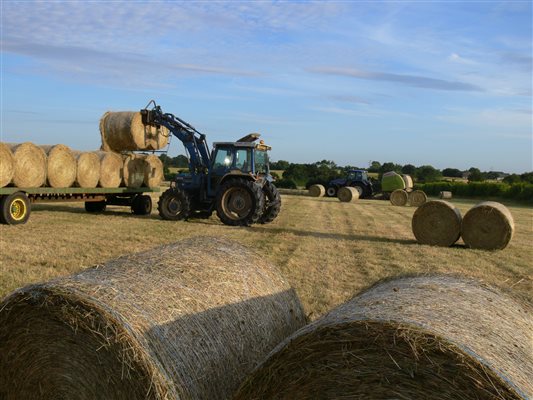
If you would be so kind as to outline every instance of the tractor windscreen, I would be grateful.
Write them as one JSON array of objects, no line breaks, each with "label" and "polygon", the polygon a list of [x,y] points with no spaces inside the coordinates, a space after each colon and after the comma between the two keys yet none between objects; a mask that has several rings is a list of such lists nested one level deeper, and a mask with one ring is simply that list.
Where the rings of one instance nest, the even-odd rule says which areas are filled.
[{"label": "tractor windscreen", "polygon": [[268,174],[269,172],[268,156],[267,151],[255,149],[255,163],[256,173],[258,174],[262,173],[264,174]]}]

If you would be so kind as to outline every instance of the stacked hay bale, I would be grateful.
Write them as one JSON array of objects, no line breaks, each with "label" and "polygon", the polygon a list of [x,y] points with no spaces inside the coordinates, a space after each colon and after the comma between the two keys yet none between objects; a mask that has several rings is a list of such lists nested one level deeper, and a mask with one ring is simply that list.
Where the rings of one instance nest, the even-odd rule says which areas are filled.
[{"label": "stacked hay bale", "polygon": [[79,187],[90,188],[94,188],[97,186],[100,179],[100,157],[94,152],[84,152],[74,151],[73,154],[76,160],[77,166],[75,185]]},{"label": "stacked hay bale", "polygon": [[77,162],[71,150],[68,146],[61,144],[55,145],[44,145],[40,146],[46,154],[46,168],[47,186],[55,188],[62,188],[71,187],[75,182],[77,174]]},{"label": "stacked hay bale", "polygon": [[468,211],[462,220],[461,235],[466,246],[471,248],[478,249],[493,250],[504,249],[510,241],[514,232],[514,221],[510,212],[503,204],[490,201],[479,203]]},{"label": "stacked hay bale", "polygon": [[144,181],[145,175],[145,156],[132,153],[122,155],[123,165],[123,182],[126,187],[138,188],[142,186]]},{"label": "stacked hay bale", "polygon": [[408,193],[403,189],[395,189],[390,195],[390,202],[395,206],[404,206],[407,204],[408,200]]},{"label": "stacked hay bale", "polygon": [[123,257],[72,276],[19,289],[0,304],[0,392],[5,399],[48,399],[58,397],[88,399],[202,399],[229,398],[251,371],[275,346],[306,323],[298,298],[276,268],[259,255],[236,243],[216,238],[203,237],[189,239],[142,253]]},{"label": "stacked hay bale", "polygon": [[448,247],[452,245],[459,239],[461,232],[461,225],[462,219],[460,211],[451,203],[441,200],[434,200],[426,203],[417,208],[412,217],[412,229],[415,237],[418,243],[423,244]]},{"label": "stacked hay bale", "polygon": [[30,142],[26,142],[19,144],[6,144],[9,146],[14,158],[14,170],[11,183],[17,187],[40,187],[44,185],[46,181],[46,174],[47,158],[45,153],[41,148]]},{"label": "stacked hay bale", "polygon": [[100,171],[99,186],[108,188],[112,188],[119,187],[121,184],[123,176],[123,161],[121,156],[116,153],[103,151],[95,152],[99,158],[100,162]]},{"label": "stacked hay bale", "polygon": [[144,178],[143,185],[149,187],[158,187],[164,179],[164,173],[163,164],[160,158],[153,154],[145,156],[144,161]]},{"label": "stacked hay bale", "polygon": [[418,207],[422,205],[427,202],[427,195],[421,190],[415,190],[409,193],[408,194],[408,200],[410,205],[416,207]]},{"label": "stacked hay bale", "polygon": [[350,202],[359,199],[360,193],[358,189],[359,188],[351,187],[346,186],[348,187],[341,187],[338,191],[337,195],[338,199],[342,202]]},{"label": "stacked hay bale", "polygon": [[241,387],[235,400],[302,399],[393,399],[529,399],[533,397],[533,353],[531,349],[531,333],[533,329],[533,309],[530,304],[523,303],[496,289],[474,281],[446,276],[404,277],[379,283],[363,292],[352,300],[338,307],[324,317],[301,329],[278,346]]},{"label": "stacked hay bale", "polygon": [[310,186],[308,192],[309,192],[309,196],[314,197],[322,197],[325,195],[326,191],[324,186],[319,184],[315,184]]},{"label": "stacked hay bale", "polygon": [[12,152],[9,146],[4,143],[0,143],[0,187],[6,186],[12,181],[15,168],[15,160]]}]

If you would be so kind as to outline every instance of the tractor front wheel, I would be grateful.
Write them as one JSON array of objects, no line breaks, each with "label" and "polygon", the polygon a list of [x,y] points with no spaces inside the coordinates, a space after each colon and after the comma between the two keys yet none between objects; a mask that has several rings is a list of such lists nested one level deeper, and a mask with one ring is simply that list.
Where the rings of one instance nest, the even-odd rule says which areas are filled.
[{"label": "tractor front wheel", "polygon": [[338,188],[334,186],[331,186],[327,188],[326,193],[328,197],[336,197],[338,189]]},{"label": "tractor front wheel", "polygon": [[235,226],[249,226],[258,221],[262,214],[264,207],[265,197],[261,187],[252,181],[238,178],[232,178],[223,183],[219,189],[216,200],[216,205],[217,215],[224,224]]},{"label": "tractor front wheel", "polygon": [[167,220],[182,220],[187,218],[190,213],[190,196],[184,191],[171,188],[165,191],[160,197],[158,203],[158,212],[162,219]]}]

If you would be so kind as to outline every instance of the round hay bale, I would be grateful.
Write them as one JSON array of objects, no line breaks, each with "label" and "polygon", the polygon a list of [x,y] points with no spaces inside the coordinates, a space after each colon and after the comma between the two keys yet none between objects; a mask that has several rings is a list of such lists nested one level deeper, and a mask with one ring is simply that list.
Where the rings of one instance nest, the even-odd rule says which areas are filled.
[{"label": "round hay bale", "polygon": [[84,152],[74,151],[73,154],[77,162],[77,172],[75,184],[79,187],[86,188],[95,188],[98,184],[100,177],[100,159],[98,155],[94,152]]},{"label": "round hay bale", "polygon": [[155,155],[147,155],[144,160],[144,178],[143,185],[151,188],[155,187],[159,187],[164,178],[163,164],[159,157]]},{"label": "round hay bale", "polygon": [[440,191],[439,194],[439,198],[442,199],[452,199],[452,192],[450,191]]},{"label": "round hay bale", "polygon": [[338,199],[342,202],[351,202],[351,201],[359,199],[359,192],[356,188],[346,186],[348,187],[343,187],[339,189],[337,195]]},{"label": "round hay bale", "polygon": [[40,146],[47,155],[47,182],[48,186],[56,188],[62,188],[71,187],[76,180],[77,170],[77,162],[71,150],[68,146],[61,144],[55,145],[42,145]]},{"label": "round hay bale", "polygon": [[144,155],[131,154],[127,154],[122,156],[123,160],[123,182],[126,187],[137,188],[142,187],[145,177],[146,164]]},{"label": "round hay bale", "polygon": [[119,187],[122,181],[123,171],[123,161],[121,155],[116,153],[100,151],[96,153],[100,160],[100,172],[99,185],[100,187],[113,188]]},{"label": "round hay bale", "polygon": [[444,276],[402,278],[379,283],[311,324],[307,325],[280,344],[243,384],[234,400],[305,399],[530,399],[533,394],[533,353],[531,349],[531,333],[533,329],[533,310],[530,304],[525,304],[495,289],[470,280]]},{"label": "round hay bale", "polygon": [[15,160],[10,148],[7,144],[0,142],[0,187],[3,187],[9,184],[12,180],[15,169]]},{"label": "round hay bale", "polygon": [[503,204],[495,202],[487,201],[478,204],[469,210],[465,215],[462,222],[461,235],[467,247],[478,249],[492,250],[503,249],[506,247],[512,238],[514,231],[514,221],[510,212]]},{"label": "round hay bale", "polygon": [[124,151],[147,150],[157,150],[163,148],[168,144],[169,134],[168,128],[162,127],[146,126],[142,124],[141,112],[106,112],[102,117],[100,121],[100,130],[102,141],[102,150],[119,152]]},{"label": "round hay bale", "polygon": [[408,194],[405,190],[401,189],[396,189],[391,193],[390,198],[390,202],[395,206],[404,206],[407,204],[408,200]]},{"label": "round hay bale", "polygon": [[41,148],[30,142],[26,142],[21,144],[8,144],[12,152],[15,162],[15,167],[12,182],[14,186],[22,188],[31,187],[42,187],[46,182],[46,169],[47,165],[46,154]]},{"label": "round hay bale", "polygon": [[204,237],[184,240],[142,253],[126,256],[71,276],[19,289],[0,303],[0,390],[5,400],[29,398],[38,400],[56,398],[95,399],[229,399],[244,379],[275,345],[304,325],[305,318],[297,296],[275,267],[263,257],[232,241]]},{"label": "round hay bale", "polygon": [[461,231],[461,212],[452,204],[442,200],[434,200],[428,202],[417,208],[412,217],[412,229],[415,237],[418,243],[423,244],[449,247],[459,239]]},{"label": "round hay bale", "polygon": [[408,199],[411,206],[418,207],[426,203],[427,201],[427,195],[421,190],[414,190],[408,194]]},{"label": "round hay bale", "polygon": [[315,184],[310,186],[308,192],[309,192],[309,196],[314,197],[322,197],[325,195],[326,191],[324,186],[319,184]]}]

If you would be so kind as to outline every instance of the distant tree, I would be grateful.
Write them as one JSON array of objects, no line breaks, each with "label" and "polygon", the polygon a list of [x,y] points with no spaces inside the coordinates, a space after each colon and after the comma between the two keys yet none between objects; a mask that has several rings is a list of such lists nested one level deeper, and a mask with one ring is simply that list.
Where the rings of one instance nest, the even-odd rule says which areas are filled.
[{"label": "distant tree", "polygon": [[376,161],[371,161],[371,162],[368,168],[368,172],[371,172],[376,173],[380,172],[381,164],[380,162]]},{"label": "distant tree", "polygon": [[387,163],[382,164],[379,170],[379,178],[378,178],[380,181],[384,173],[392,171],[399,173],[401,173],[402,167],[401,165],[390,162],[385,162]]},{"label": "distant tree", "polygon": [[401,173],[409,175],[414,176],[416,172],[416,168],[414,165],[410,164],[405,164],[401,169]]},{"label": "distant tree", "polygon": [[454,168],[447,168],[443,169],[442,173],[444,177],[453,177],[460,178],[463,176],[463,172],[458,169]]},{"label": "distant tree", "polygon": [[278,160],[280,161],[272,162],[270,164],[270,168],[273,170],[286,170],[290,164],[288,161],[282,160]]},{"label": "distant tree", "polygon": [[524,182],[529,183],[533,183],[533,172],[528,172],[520,175],[521,180]]},{"label": "distant tree", "polygon": [[468,179],[469,182],[480,182],[484,180],[483,174],[481,172],[478,168],[473,167],[469,169],[469,174],[470,172]]},{"label": "distant tree", "polygon": [[486,172],[482,172],[482,177],[483,175],[485,179],[495,180],[499,178],[502,174],[502,172],[496,171],[490,171]]},{"label": "distant tree", "polygon": [[517,174],[510,174],[503,179],[503,182],[510,184],[519,183],[522,181],[521,176]]},{"label": "distant tree", "polygon": [[432,182],[440,180],[442,178],[442,174],[440,170],[436,169],[432,166],[430,165],[425,165],[418,168],[417,167],[416,176],[417,180],[420,181],[427,183],[428,182]]},{"label": "distant tree", "polygon": [[336,169],[338,168],[337,164],[333,161],[329,160],[324,160],[313,163],[319,168],[328,169]]},{"label": "distant tree", "polygon": [[184,155],[179,155],[173,159],[174,166],[178,168],[187,168],[189,164],[189,162],[188,158]]}]

